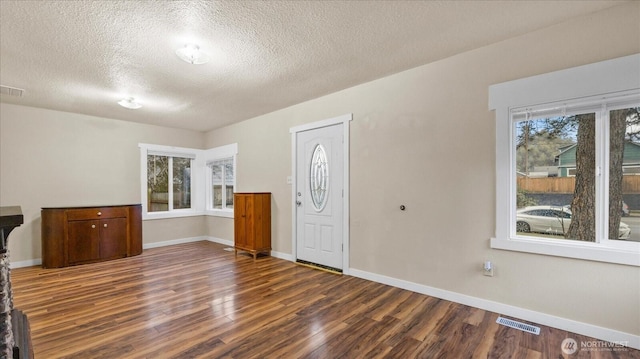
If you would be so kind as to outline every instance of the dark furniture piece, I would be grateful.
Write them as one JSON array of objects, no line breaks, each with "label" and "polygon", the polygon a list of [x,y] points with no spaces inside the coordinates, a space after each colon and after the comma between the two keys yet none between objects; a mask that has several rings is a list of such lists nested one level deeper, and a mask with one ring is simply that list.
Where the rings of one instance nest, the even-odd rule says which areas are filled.
[{"label": "dark furniture piece", "polygon": [[42,267],[47,268],[55,268],[114,259],[142,254],[142,237],[141,204],[134,205],[82,207],[43,208],[41,212],[42,220]]},{"label": "dark furniture piece", "polygon": [[0,236],[1,240],[0,247],[0,252],[4,253],[7,249],[8,241],[8,236],[11,231],[15,228],[23,224],[24,221],[22,212],[21,207],[17,206],[12,206],[10,207],[0,207]]},{"label": "dark furniture piece", "polygon": [[31,341],[29,324],[27,317],[19,310],[13,308],[13,299],[10,276],[10,265],[8,249],[8,237],[11,231],[24,223],[24,218],[20,206],[13,206],[11,207],[0,207],[0,322],[0,358],[7,358],[19,359],[28,358],[33,358],[33,351]]},{"label": "dark furniture piece", "polygon": [[236,257],[238,251],[245,251],[251,253],[255,260],[258,253],[265,253],[269,254],[271,250],[271,193],[234,193],[234,244]]}]

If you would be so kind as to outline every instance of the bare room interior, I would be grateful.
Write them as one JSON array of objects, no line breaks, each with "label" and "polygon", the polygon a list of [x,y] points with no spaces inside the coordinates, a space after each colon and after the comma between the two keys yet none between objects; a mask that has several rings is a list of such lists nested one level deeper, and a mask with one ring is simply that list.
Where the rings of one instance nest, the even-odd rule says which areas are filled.
[{"label": "bare room interior", "polygon": [[640,1],[441,1],[25,1],[1,0],[0,11],[0,358],[640,358]]}]

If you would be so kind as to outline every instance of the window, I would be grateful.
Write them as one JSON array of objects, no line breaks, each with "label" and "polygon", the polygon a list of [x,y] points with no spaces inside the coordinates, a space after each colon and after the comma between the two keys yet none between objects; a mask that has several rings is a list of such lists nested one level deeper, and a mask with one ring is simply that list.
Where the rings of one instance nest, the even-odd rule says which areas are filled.
[{"label": "window", "polygon": [[228,145],[222,146],[203,151],[202,157],[205,164],[206,186],[205,192],[206,202],[204,206],[207,215],[232,218],[234,206],[233,199],[234,193],[237,187],[236,182],[237,174],[236,159],[238,151],[238,147],[236,143]]},{"label": "window", "polygon": [[208,209],[218,210],[233,209],[233,197],[235,182],[234,157],[210,161],[207,165],[211,174],[210,208]]},{"label": "window", "polygon": [[635,179],[640,158],[640,54],[497,85],[490,86],[490,107],[496,111],[496,237],[491,240],[492,248],[522,251],[640,266],[640,182]]},{"label": "window", "polygon": [[233,218],[233,194],[236,187],[236,158],[238,147],[236,143],[204,150],[148,144],[139,144],[141,157],[141,199],[144,220],[153,219],[204,215],[227,217]]},{"label": "window", "polygon": [[[148,212],[153,212],[170,211],[176,209],[186,209],[191,208],[191,164],[192,160],[188,158],[174,157],[151,154],[147,156],[147,186],[148,190],[147,205]],[[168,186],[170,182],[173,186]]]},{"label": "window", "polygon": [[[553,109],[515,109],[510,112],[513,126],[514,177],[517,177],[515,194],[516,210],[515,220],[516,236],[563,239],[597,242],[597,232],[606,233],[611,240],[628,240],[640,242],[640,190],[640,183],[635,176],[625,175],[625,167],[630,163],[635,163],[640,155],[640,121],[638,117],[640,110],[640,100],[632,97],[622,101],[616,98],[599,99],[588,105],[581,103],[574,105],[563,103],[554,105]],[[553,208],[564,208],[570,219],[559,228],[556,221],[542,221],[539,215],[524,217],[531,212],[520,211],[535,205],[539,212],[545,210],[554,212]],[[638,213],[638,224],[633,216],[622,222],[624,197],[632,205],[631,209]],[[558,166],[556,177],[539,177],[537,167],[550,167],[555,162]],[[598,208],[605,208],[606,223],[599,223],[605,231],[598,231],[596,213]],[[609,157],[597,158],[596,149],[599,145],[608,152]],[[608,183],[608,188],[601,188],[595,182]],[[605,203],[604,198],[609,198],[611,203]]]},{"label": "window", "polygon": [[195,192],[192,180],[197,150],[154,145],[141,145],[142,181],[142,197],[144,216],[150,215],[156,218],[178,215],[191,215],[195,210],[193,201]]}]

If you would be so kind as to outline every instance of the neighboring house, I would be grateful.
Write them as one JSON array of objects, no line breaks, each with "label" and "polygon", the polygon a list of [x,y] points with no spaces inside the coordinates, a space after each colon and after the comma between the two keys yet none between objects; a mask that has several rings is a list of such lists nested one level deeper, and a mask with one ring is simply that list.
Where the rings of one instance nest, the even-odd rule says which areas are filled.
[{"label": "neighboring house", "polygon": [[[565,146],[560,148],[560,153],[555,158],[555,162],[558,167],[558,177],[571,177],[575,176],[576,166],[576,144]],[[629,141],[626,141],[623,156],[623,175],[640,175],[640,144]]]}]

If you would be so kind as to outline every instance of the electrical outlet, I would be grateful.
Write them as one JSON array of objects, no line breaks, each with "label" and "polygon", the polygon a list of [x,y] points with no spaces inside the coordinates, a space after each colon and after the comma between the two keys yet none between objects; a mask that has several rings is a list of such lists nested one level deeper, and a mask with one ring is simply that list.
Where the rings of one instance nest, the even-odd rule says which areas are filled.
[{"label": "electrical outlet", "polygon": [[494,269],[493,265],[491,261],[485,261],[483,267],[483,275],[493,277],[494,275]]}]

